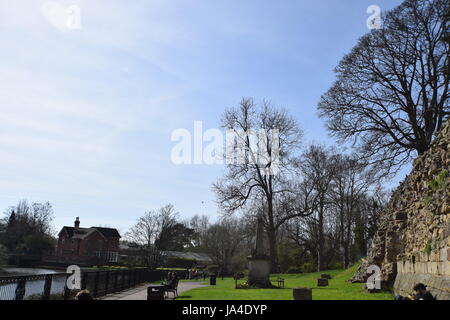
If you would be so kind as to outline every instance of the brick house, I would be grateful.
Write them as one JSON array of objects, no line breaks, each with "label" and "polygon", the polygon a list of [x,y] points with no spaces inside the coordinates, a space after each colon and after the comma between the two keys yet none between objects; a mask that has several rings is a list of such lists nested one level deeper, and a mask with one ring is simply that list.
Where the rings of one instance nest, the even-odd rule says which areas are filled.
[{"label": "brick house", "polygon": [[58,241],[56,254],[60,261],[73,262],[112,263],[118,262],[119,254],[119,240],[121,237],[117,229],[111,228],[96,227],[84,228],[80,227],[80,221],[78,216],[74,223],[74,227],[64,226],[58,234]]}]

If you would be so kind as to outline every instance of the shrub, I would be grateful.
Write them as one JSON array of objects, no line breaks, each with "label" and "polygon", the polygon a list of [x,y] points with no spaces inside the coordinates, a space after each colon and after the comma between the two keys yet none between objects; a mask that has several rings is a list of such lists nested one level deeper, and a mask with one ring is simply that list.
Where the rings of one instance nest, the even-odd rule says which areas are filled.
[{"label": "shrub", "polygon": [[335,263],[330,265],[329,268],[331,270],[343,269],[344,267],[342,262],[337,262]]},{"label": "shrub", "polygon": [[7,262],[8,255],[7,248],[4,246],[0,244],[0,266],[6,264]]},{"label": "shrub", "polygon": [[434,199],[430,196],[426,196],[424,199],[424,204],[428,207],[429,207],[433,200]]},{"label": "shrub", "polygon": [[113,266],[103,265],[101,266],[94,266],[90,269],[103,270],[125,270],[129,269],[128,267],[124,266]]},{"label": "shrub", "polygon": [[302,273],[302,269],[299,267],[289,267],[286,273],[291,274],[297,274]]},{"label": "shrub", "polygon": [[433,180],[429,182],[429,185],[433,191],[444,190],[446,186],[446,180],[448,173],[448,171],[446,170],[442,170]]},{"label": "shrub", "polygon": [[308,262],[306,263],[304,263],[301,267],[301,271],[304,273],[311,273],[315,271],[316,271],[314,265],[312,263]]},{"label": "shrub", "polygon": [[424,249],[424,253],[427,253],[425,254],[430,255],[431,251],[432,253],[433,248],[431,243],[428,243]]}]

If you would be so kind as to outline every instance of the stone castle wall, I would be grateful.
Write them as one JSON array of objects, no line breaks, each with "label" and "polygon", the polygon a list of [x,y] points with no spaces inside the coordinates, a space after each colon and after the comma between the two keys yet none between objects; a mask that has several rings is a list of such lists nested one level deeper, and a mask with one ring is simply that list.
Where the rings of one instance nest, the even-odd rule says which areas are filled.
[{"label": "stone castle wall", "polygon": [[381,267],[382,278],[388,285],[393,286],[396,293],[404,295],[412,293],[414,284],[421,282],[427,285],[430,291],[440,300],[450,300],[450,153],[450,120],[446,125],[432,144],[431,148],[414,162],[414,168],[411,173],[401,184],[392,195],[390,202],[381,217],[379,228],[375,236],[366,261],[355,276],[353,281],[364,280],[367,265],[376,264]]}]

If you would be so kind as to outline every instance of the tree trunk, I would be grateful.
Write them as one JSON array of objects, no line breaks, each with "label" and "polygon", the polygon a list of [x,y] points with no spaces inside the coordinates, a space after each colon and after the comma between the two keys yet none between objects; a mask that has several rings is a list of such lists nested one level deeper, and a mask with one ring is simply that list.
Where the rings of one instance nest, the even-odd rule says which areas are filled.
[{"label": "tree trunk", "polygon": [[269,253],[271,261],[271,266],[272,272],[276,272],[277,266],[278,268],[278,263],[276,239],[276,232],[273,228],[269,228],[268,233],[267,231],[269,243]]},{"label": "tree trunk", "polygon": [[323,234],[324,214],[324,204],[322,198],[319,205],[318,230],[318,254],[317,252],[318,257],[317,262],[317,266],[318,272],[320,272],[322,268],[322,262],[323,248],[324,238]]},{"label": "tree trunk", "polygon": [[317,272],[320,272],[321,270],[321,257],[320,248],[320,244],[319,244],[317,252]]},{"label": "tree trunk", "polygon": [[269,253],[271,261],[271,266],[272,272],[276,272],[277,266],[278,268],[278,256],[277,252],[276,235],[276,230],[273,215],[273,203],[272,198],[269,194],[268,197],[268,229],[267,231],[269,243]]},{"label": "tree trunk", "polygon": [[349,254],[349,246],[347,242],[344,246],[344,269],[347,269],[350,263]]}]

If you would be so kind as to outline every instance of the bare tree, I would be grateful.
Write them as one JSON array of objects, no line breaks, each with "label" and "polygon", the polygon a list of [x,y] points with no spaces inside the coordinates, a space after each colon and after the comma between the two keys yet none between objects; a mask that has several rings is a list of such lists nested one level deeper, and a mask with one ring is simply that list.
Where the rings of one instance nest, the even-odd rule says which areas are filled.
[{"label": "bare tree", "polygon": [[360,211],[365,209],[368,192],[377,190],[377,180],[373,172],[369,170],[366,162],[356,159],[355,155],[345,155],[339,154],[335,156],[335,172],[333,176],[332,187],[330,191],[330,197],[337,222],[337,228],[339,244],[343,252],[343,263],[344,267],[348,267],[350,263],[350,252],[353,236],[355,223],[360,219],[358,226],[363,228],[361,220],[366,213]]},{"label": "bare tree", "polygon": [[160,230],[159,225],[158,216],[156,211],[149,211],[144,214],[144,216],[140,217],[137,221],[135,225],[131,227],[129,231],[125,234],[125,238],[130,242],[139,245],[141,252],[141,256],[145,264],[150,267],[154,267],[160,259],[160,255],[156,249],[154,245],[156,240],[159,235]]},{"label": "bare tree", "polygon": [[141,247],[142,257],[148,267],[158,267],[161,262],[162,256],[162,251],[166,245],[168,240],[171,236],[171,228],[177,224],[177,214],[174,209],[173,205],[167,205],[159,209],[146,212],[143,216],[138,219],[135,225],[131,227],[129,231],[125,234],[125,238],[129,241],[137,244]]},{"label": "bare tree", "polygon": [[378,229],[378,225],[380,221],[381,214],[386,207],[389,202],[390,198],[390,194],[385,190],[380,187],[373,192],[366,196],[364,203],[365,207],[364,211],[366,216],[365,219],[365,227],[364,231],[366,234],[366,240],[365,249],[366,253],[376,232]]},{"label": "bare tree", "polygon": [[217,223],[210,226],[204,236],[204,248],[206,252],[219,267],[224,274],[226,274],[230,271],[230,265],[234,256],[238,253],[238,250],[246,236],[245,227],[238,218],[226,218]]},{"label": "bare tree", "polygon": [[331,150],[328,150],[324,147],[312,144],[304,154],[299,164],[301,171],[305,177],[304,184],[310,186],[313,197],[310,198],[316,202],[308,207],[314,208],[311,213],[305,220],[309,226],[309,232],[312,233],[315,245],[315,252],[311,252],[316,259],[318,272],[323,268],[322,261],[324,254],[327,209],[331,206],[329,197],[333,179],[335,172],[335,156]]},{"label": "bare tree", "polygon": [[[272,260],[272,266],[276,268],[276,231],[282,223],[290,218],[304,214],[307,210],[291,212],[289,216],[277,221],[282,212],[275,209],[276,200],[285,192],[294,192],[286,187],[290,186],[287,182],[293,166],[293,158],[299,150],[302,132],[295,120],[287,114],[285,110],[275,108],[267,102],[263,102],[260,106],[256,105],[252,99],[243,99],[238,107],[226,110],[223,116],[222,123],[223,128],[234,133],[237,142],[235,151],[243,156],[233,163],[228,162],[227,171],[224,177],[213,184],[219,206],[227,213],[234,213],[255,200],[261,201],[262,208],[261,212],[265,219],[267,233],[269,240],[270,255]],[[255,144],[249,132],[259,132],[263,130],[266,134]],[[260,161],[261,149],[264,149],[263,161]]]},{"label": "bare tree", "polygon": [[378,209],[372,207],[374,198],[379,193],[378,182],[365,163],[357,159],[352,155],[341,154],[332,149],[317,145],[312,145],[304,153],[298,164],[302,177],[300,185],[304,185],[303,190],[310,192],[309,201],[312,214],[290,220],[283,228],[289,241],[309,253],[318,270],[328,267],[331,262],[343,261],[343,266],[347,267],[358,251],[363,254],[369,238],[373,233],[372,225],[376,223]]},{"label": "bare tree", "polygon": [[428,149],[433,139],[450,115],[449,94],[449,83],[450,75],[447,68],[449,61],[449,52],[444,37],[443,17],[449,10],[449,0],[406,0],[403,4],[385,15],[381,30],[374,30],[360,39],[358,44],[343,59],[336,68],[337,80],[328,92],[323,95],[318,107],[320,116],[328,120],[328,128],[332,134],[342,141],[353,141],[356,145],[361,158],[367,159],[383,168],[384,173],[395,173],[398,168],[416,154],[421,154]]},{"label": "bare tree", "polygon": [[204,215],[194,215],[190,220],[188,224],[190,227],[194,232],[192,239],[192,246],[195,248],[201,248],[204,246],[205,234],[207,231],[210,225],[208,216]]},{"label": "bare tree", "polygon": [[286,237],[286,239],[292,243],[296,246],[303,249],[301,252],[302,256],[298,258],[302,259],[307,252],[316,262],[317,260],[318,244],[316,222],[315,220],[309,217],[301,217],[292,219],[285,223],[282,228]]}]

